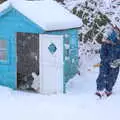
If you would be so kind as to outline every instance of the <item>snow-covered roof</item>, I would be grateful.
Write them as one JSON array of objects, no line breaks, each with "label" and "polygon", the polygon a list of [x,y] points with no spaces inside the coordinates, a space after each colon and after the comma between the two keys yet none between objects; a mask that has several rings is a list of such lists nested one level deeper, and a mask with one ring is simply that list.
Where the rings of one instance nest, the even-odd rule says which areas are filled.
[{"label": "snow-covered roof", "polygon": [[61,5],[58,3],[52,0],[45,0],[35,1],[31,1],[19,0],[21,1],[15,0],[10,0],[0,5],[0,11],[4,10],[5,9],[10,5],[11,5],[21,13],[25,16],[31,20],[35,23],[37,24],[45,30],[48,31],[56,30],[60,30],[72,28],[77,28],[81,26],[82,24],[82,23],[81,19],[71,13]]},{"label": "snow-covered roof", "polygon": [[1,4],[0,7],[0,12],[8,8],[10,3],[9,2],[5,2]]}]

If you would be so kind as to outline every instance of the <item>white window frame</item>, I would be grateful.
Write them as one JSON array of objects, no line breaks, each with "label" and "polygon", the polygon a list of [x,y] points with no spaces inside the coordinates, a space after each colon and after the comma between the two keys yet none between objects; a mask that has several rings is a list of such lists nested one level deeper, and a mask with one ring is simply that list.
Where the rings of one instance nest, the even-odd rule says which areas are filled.
[{"label": "white window frame", "polygon": [[0,57],[0,62],[4,62],[8,61],[8,41],[3,39],[0,39],[0,43],[1,44],[1,42],[3,42],[4,40],[5,44],[4,47],[3,47],[0,45],[0,56],[3,51],[3,56],[5,53],[5,58],[4,60],[4,56]]}]

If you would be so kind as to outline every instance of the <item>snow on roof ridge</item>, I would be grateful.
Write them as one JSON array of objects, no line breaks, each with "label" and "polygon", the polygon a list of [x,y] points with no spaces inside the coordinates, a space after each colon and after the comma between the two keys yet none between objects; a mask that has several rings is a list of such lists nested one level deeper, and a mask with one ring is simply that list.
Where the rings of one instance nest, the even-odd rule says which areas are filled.
[{"label": "snow on roof ridge", "polygon": [[6,9],[10,6],[10,2],[8,1],[6,1],[1,4],[0,5],[0,12],[4,11]]},{"label": "snow on roof ridge", "polygon": [[[58,3],[56,1],[50,0],[31,1],[21,0],[22,1],[14,0],[11,0],[7,1],[7,4],[13,4],[11,5],[25,16],[31,20],[35,23],[40,26],[45,30],[47,31],[58,30],[74,28],[77,28],[81,26],[82,24],[82,23],[81,19],[71,13]],[[44,11],[44,15],[43,13]]]}]

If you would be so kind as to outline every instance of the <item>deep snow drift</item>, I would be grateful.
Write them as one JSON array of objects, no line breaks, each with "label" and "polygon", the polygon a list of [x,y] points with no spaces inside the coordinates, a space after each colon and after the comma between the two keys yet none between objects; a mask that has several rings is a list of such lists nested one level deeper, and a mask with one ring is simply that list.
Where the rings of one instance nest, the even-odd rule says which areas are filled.
[{"label": "deep snow drift", "polygon": [[98,74],[98,68],[92,66],[99,61],[99,57],[95,57],[93,61],[93,58],[89,59],[89,63],[88,65],[88,61],[86,66],[84,66],[84,71],[81,71],[81,75],[80,76],[76,75],[73,79],[71,79],[67,86],[67,93],[62,95],[43,95],[18,91],[14,91],[8,88],[2,87],[1,85],[0,90],[0,119],[7,120],[59,120],[109,120],[119,120],[120,114],[119,116],[120,106],[120,76],[119,77],[116,85],[114,90],[114,94],[110,97],[106,99],[99,100],[94,94],[96,88],[95,83],[96,78]]}]

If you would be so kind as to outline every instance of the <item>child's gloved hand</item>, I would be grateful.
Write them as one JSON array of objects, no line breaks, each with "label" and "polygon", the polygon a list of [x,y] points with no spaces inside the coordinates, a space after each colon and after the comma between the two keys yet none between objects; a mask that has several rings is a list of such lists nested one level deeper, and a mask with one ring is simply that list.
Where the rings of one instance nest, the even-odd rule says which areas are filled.
[{"label": "child's gloved hand", "polygon": [[116,68],[120,66],[120,59],[118,59],[114,60],[114,61],[110,63],[111,68]]}]

